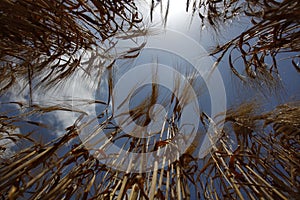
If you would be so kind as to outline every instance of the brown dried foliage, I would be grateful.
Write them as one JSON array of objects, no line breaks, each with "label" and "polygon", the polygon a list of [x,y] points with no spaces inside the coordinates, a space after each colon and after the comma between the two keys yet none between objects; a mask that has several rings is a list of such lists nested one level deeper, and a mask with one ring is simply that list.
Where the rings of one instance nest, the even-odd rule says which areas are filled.
[{"label": "brown dried foliage", "polygon": [[[234,74],[244,81],[247,81],[246,76],[251,80],[258,79],[258,82],[264,82],[271,87],[278,82],[278,54],[283,53],[291,53],[287,59],[291,60],[292,65],[299,73],[299,67],[298,63],[299,59],[300,35],[299,29],[300,9],[299,1],[295,0],[273,1],[257,0],[259,1],[248,0],[244,1],[234,0],[214,1],[216,0],[200,1],[196,0],[192,2],[188,0],[187,9],[191,3],[193,13],[197,13],[202,20],[203,25],[208,25],[219,31],[220,25],[224,22],[230,20],[235,20],[235,16],[246,17],[251,20],[252,25],[236,37],[215,48],[215,49],[210,55],[218,57],[214,67],[216,67],[227,53],[229,57],[229,66]],[[244,67],[244,72],[242,72],[241,67],[234,63],[240,59]],[[231,58],[237,55],[240,55],[235,59]]]},{"label": "brown dried foliage", "polygon": [[[82,121],[86,112],[66,103],[49,106],[23,102],[8,102],[9,105],[17,105],[18,109],[1,111],[0,118],[0,156],[7,151],[6,144],[11,141],[19,145],[20,149],[9,157],[0,157],[0,193],[3,199],[25,198],[30,199],[202,199],[296,199],[300,194],[300,162],[299,151],[300,117],[299,102],[280,105],[273,110],[262,113],[255,101],[228,110],[225,120],[225,128],[219,131],[221,136],[220,140],[212,144],[212,148],[204,159],[198,159],[195,155],[196,147],[182,155],[175,163],[169,163],[166,159],[167,167],[157,170],[154,165],[153,172],[141,173],[126,173],[111,169],[97,160],[79,140],[78,135],[87,122]],[[130,30],[138,30],[131,33],[136,36],[143,35],[143,31],[139,30],[140,18],[132,1],[71,1],[29,0],[19,1],[3,0],[0,6],[1,45],[0,54],[1,63],[0,72],[1,93],[9,90],[18,79],[27,79],[30,86],[37,75],[46,73],[43,81],[52,86],[69,77],[79,68],[81,50],[93,49],[95,45],[102,49],[101,43],[112,40],[116,35],[123,40],[131,37],[126,32]],[[262,76],[269,81],[276,68],[276,54],[282,51],[295,52],[299,51],[299,1],[251,1],[245,0],[246,14],[253,18],[253,27],[214,51],[212,55],[221,53],[216,65],[228,51],[238,50],[245,65],[245,75],[241,74],[234,64],[230,53],[229,64],[233,72],[243,80],[247,76],[253,79]],[[107,101],[81,99],[77,102],[88,104],[100,104],[108,107],[97,117],[105,120],[95,128],[109,127],[110,141],[115,142],[122,139],[129,149],[134,152],[140,152],[156,150],[172,142],[172,137],[178,133],[178,123],[182,108],[178,105],[178,101],[188,103],[187,95],[181,99],[172,98],[164,101],[165,105],[171,104],[175,105],[169,119],[164,122],[167,124],[161,134],[169,134],[167,138],[158,137],[150,141],[135,138],[129,135],[122,135],[112,121],[108,106],[112,100],[111,95]],[[35,115],[44,115],[53,112],[70,112],[82,114],[71,127],[67,127],[63,135],[46,144],[32,138],[31,135],[35,133],[42,135],[44,129],[52,130],[49,125],[28,118]],[[199,13],[200,17],[214,26],[242,11],[240,1],[187,1],[187,9],[191,3],[194,12],[203,5],[207,11],[207,16]],[[130,111],[142,123],[147,122],[149,109],[158,101],[159,91],[156,85],[152,85],[151,98],[147,99]],[[24,123],[36,126],[35,130],[20,134],[18,130]],[[137,56],[141,47],[133,48],[120,57],[131,58]],[[206,113],[199,113],[203,126],[207,127],[211,119]],[[270,66],[265,65],[266,56],[271,56],[274,63]],[[113,87],[113,76],[108,79],[110,95]],[[97,153],[107,160],[105,152],[99,149]],[[89,67],[96,65],[97,59],[91,59]],[[293,61],[293,65],[298,69],[297,62]],[[113,67],[113,62],[108,64],[108,68]],[[179,92],[175,87],[173,93]]]},{"label": "brown dried foliage", "polygon": [[[97,0],[85,1],[80,0],[76,1],[62,0],[64,1],[40,0],[33,1],[27,0],[21,1],[3,0],[0,6],[0,27],[1,31],[0,62],[1,60],[0,72],[2,75],[0,81],[0,93],[3,93],[16,83],[20,79],[28,80],[29,85],[32,85],[32,79],[40,75],[44,76],[38,83],[44,83],[52,86],[68,78],[80,67],[82,55],[87,50],[93,50],[105,57],[105,52],[115,44],[111,40],[116,34],[125,33],[130,34],[130,31],[138,31],[142,19],[139,15],[134,2],[121,0],[109,1],[99,1]],[[105,67],[110,64],[105,63],[93,63]]]}]

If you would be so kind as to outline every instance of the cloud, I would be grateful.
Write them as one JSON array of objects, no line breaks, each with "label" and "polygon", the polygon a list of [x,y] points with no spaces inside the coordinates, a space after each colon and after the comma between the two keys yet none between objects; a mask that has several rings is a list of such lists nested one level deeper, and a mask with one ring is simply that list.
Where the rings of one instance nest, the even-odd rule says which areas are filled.
[{"label": "cloud", "polygon": [[[17,147],[17,143],[13,140],[16,140],[17,138],[8,134],[4,132],[1,132],[0,135],[0,162],[3,159],[8,159],[14,154]],[[20,134],[20,132],[19,128],[17,128],[13,130],[14,135],[15,134]]]}]

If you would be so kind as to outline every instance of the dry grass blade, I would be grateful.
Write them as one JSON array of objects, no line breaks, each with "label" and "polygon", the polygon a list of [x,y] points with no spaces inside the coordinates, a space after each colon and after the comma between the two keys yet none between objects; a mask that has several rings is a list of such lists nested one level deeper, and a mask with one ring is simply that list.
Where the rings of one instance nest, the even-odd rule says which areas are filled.
[{"label": "dry grass blade", "polygon": [[[225,124],[224,135],[215,146],[211,156],[207,156],[213,158],[213,162],[208,160],[207,163],[199,173],[199,178],[202,177],[206,184],[211,184],[204,177],[214,177],[213,187],[220,187],[220,190],[215,193],[220,199],[225,193],[227,197],[236,198],[236,193],[241,198],[245,198],[245,194],[249,198],[254,199],[263,197],[284,199],[295,198],[299,195],[299,180],[295,180],[296,175],[293,171],[300,168],[295,162],[299,162],[297,156],[297,152],[299,152],[299,140],[296,135],[299,125],[299,102],[284,104],[269,112],[260,113],[256,103],[250,102],[243,104],[237,108],[228,111]],[[209,194],[214,194],[211,188],[200,185],[203,190]],[[286,162],[293,166],[294,167],[287,167]],[[234,189],[234,194],[229,190]],[[226,182],[230,185],[229,189]]]},{"label": "dry grass blade", "polygon": [[[39,0],[34,2],[27,0],[22,1],[5,1],[0,5],[1,15],[0,20],[1,38],[0,57],[1,63],[0,72],[5,75],[0,78],[1,85],[0,89],[1,95],[21,79],[27,79],[32,93],[34,78],[39,76],[43,77],[41,82],[46,86],[52,87],[57,84],[70,77],[76,71],[80,68],[80,62],[85,51],[90,50],[99,50],[98,55],[108,55],[107,49],[110,49],[110,45],[106,50],[104,43],[114,37],[118,34],[133,31],[137,33],[140,29],[141,23],[141,18],[134,3],[121,0],[109,1],[100,1],[96,0],[86,2],[82,1],[66,1],[60,2],[48,0]],[[88,73],[94,69],[88,66],[85,70]],[[107,43],[113,46],[114,42]],[[14,27],[9,25],[14,23]]]},{"label": "dry grass blade", "polygon": [[[148,95],[139,98],[140,91],[134,93],[138,86],[131,91],[118,108],[122,107],[130,96],[139,102],[130,106],[129,112],[115,116],[110,111],[115,102],[112,96],[116,80],[114,72],[117,59],[135,59],[146,44],[145,39],[139,45],[134,39],[143,37],[150,33],[144,26],[141,15],[134,1],[116,0],[66,0],[62,1],[44,0],[5,0],[0,3],[0,75],[0,95],[12,90],[15,84],[22,83],[29,89],[29,102],[10,100],[6,103],[1,101],[0,122],[0,193],[3,199],[16,199],[21,198],[38,199],[153,199],[297,199],[300,194],[300,159],[299,155],[300,143],[300,102],[286,103],[262,114],[258,101],[248,102],[228,110],[224,121],[216,122],[204,112],[198,113],[202,123],[199,132],[188,149],[180,156],[177,149],[181,146],[172,140],[178,134],[184,134],[179,127],[184,106],[195,100],[188,89],[188,84],[180,82],[179,77],[175,78],[174,88],[169,96],[165,94],[163,88],[154,83],[149,85]],[[242,13],[252,18],[253,26],[223,45],[216,48],[210,55],[219,55],[212,69],[216,68],[225,56],[229,56],[229,66],[234,74],[247,83],[265,83],[269,86],[276,86],[278,71],[277,55],[281,52],[298,53],[300,48],[299,41],[299,2],[295,0],[276,1],[230,0],[187,0],[186,9],[198,14],[205,25],[210,24],[217,32],[220,24]],[[91,77],[97,80],[94,85],[99,84],[103,69],[107,69],[108,97],[107,101],[84,99],[69,99],[45,105],[35,102],[33,98],[35,90],[47,87],[53,89],[73,78],[80,71],[84,77]],[[125,125],[130,117],[135,123],[145,127],[150,124],[153,116],[162,110],[152,110],[156,104],[162,105],[167,111],[158,130],[148,138],[138,138],[124,132],[115,122],[116,117],[131,116],[123,118]],[[38,118],[60,112],[81,115],[67,127],[63,127],[63,132],[46,142],[37,139],[35,135],[44,135],[48,130],[52,134],[54,129],[51,125],[43,122]],[[223,130],[214,129],[218,137],[211,138],[211,147],[201,159],[196,156],[203,130],[219,123],[226,123]],[[157,152],[153,165],[147,172],[142,171],[147,163],[147,156],[128,158],[120,151],[110,156],[106,151],[113,143],[130,152],[137,153]],[[119,40],[133,41],[136,45],[113,57],[109,53],[114,51]],[[96,117],[85,120],[89,113],[79,108],[90,105],[100,105],[106,108]],[[149,10],[153,19],[154,7],[160,4],[164,25],[166,25],[171,1],[167,0],[165,14],[161,2],[152,0]],[[89,125],[93,126],[86,140],[82,142],[79,134]],[[292,65],[299,72],[298,55],[292,54]],[[152,82],[158,82],[157,65],[153,67]],[[126,170],[111,168],[103,161],[109,161],[114,166],[125,166]],[[244,73],[236,64],[238,58],[244,66]],[[168,154],[175,155],[178,159],[174,161],[168,160]],[[187,82],[195,86],[194,75]],[[148,130],[134,127],[135,132]],[[97,137],[100,131],[106,132],[103,136]],[[138,169],[135,173],[129,170],[133,168]],[[4,153],[17,148],[8,155]],[[1,107],[14,107],[6,110]],[[27,130],[27,125],[34,130]],[[141,159],[140,165],[135,163]]]},{"label": "dry grass blade", "polygon": [[[204,26],[206,20],[211,27],[218,30],[222,21],[234,19],[237,15],[245,15],[252,18],[253,25],[235,38],[216,48],[211,54],[219,57],[214,67],[216,67],[227,52],[229,48],[238,49],[244,63],[245,75],[251,79],[258,79],[256,86],[263,82],[271,88],[278,84],[277,55],[282,52],[289,52],[293,56],[289,59],[297,71],[299,71],[297,65],[293,59],[298,57],[299,48],[299,12],[299,2],[296,0],[290,0],[278,2],[276,1],[254,1],[250,0],[242,1],[216,1],[211,0],[207,1],[194,1],[193,6],[193,12],[198,12]],[[229,65],[233,73],[243,80],[243,73],[237,71],[232,62],[232,53],[229,53]],[[267,60],[274,61],[270,65]],[[247,50],[243,49],[247,46]],[[188,0],[187,2],[191,4]]]}]

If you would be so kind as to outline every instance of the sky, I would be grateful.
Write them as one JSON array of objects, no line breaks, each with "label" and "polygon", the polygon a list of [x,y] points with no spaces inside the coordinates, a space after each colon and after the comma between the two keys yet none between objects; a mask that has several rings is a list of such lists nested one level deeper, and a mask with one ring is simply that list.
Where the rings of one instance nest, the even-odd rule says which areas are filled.
[{"label": "sky", "polygon": [[[251,25],[242,17],[238,17],[234,20],[223,25],[219,34],[213,32],[213,29],[207,27],[201,28],[200,20],[196,15],[191,22],[192,15],[185,12],[185,1],[180,1],[170,0],[170,10],[165,29],[161,23],[160,4],[154,8],[154,17],[152,22],[150,22],[149,9],[149,4],[140,3],[138,5],[144,17],[144,24],[150,28],[150,34],[139,41],[147,41],[146,47],[136,59],[123,60],[119,60],[114,70],[116,83],[121,78],[124,73],[129,71],[134,66],[149,62],[158,62],[159,64],[173,66],[179,63],[184,64],[188,63],[183,57],[187,55],[193,55],[190,59],[197,61],[205,59],[205,51],[208,52],[217,44],[221,44],[228,39],[233,38]],[[228,60],[226,56],[218,68],[221,75],[223,83],[217,82],[213,83],[214,86],[219,84],[224,85],[226,93],[226,106],[231,107],[248,100],[259,99],[263,104],[266,110],[270,109],[280,103],[299,99],[300,85],[299,75],[291,65],[290,61],[284,60],[279,62],[279,69],[283,87],[279,95],[272,91],[263,96],[260,92],[257,87],[244,86],[231,72],[228,66]],[[91,116],[97,115],[104,106],[96,108],[93,104],[89,105],[76,105],[79,103],[78,99],[85,99],[89,100],[98,99],[105,101],[107,98],[107,77],[103,75],[103,79],[100,85],[96,84],[93,76],[86,78],[82,78],[82,70],[76,74],[61,87],[57,89],[51,89],[45,92],[38,91],[34,91],[33,95],[34,103],[48,105],[67,102],[75,105],[79,108],[83,110]],[[36,120],[42,123],[51,124],[52,129],[43,129],[43,135],[35,135],[34,137],[46,143],[56,137],[65,133],[65,128],[73,124],[75,120],[79,117],[79,114],[70,113],[61,111],[50,113],[44,116],[38,115],[33,116],[30,120]],[[6,102],[15,101],[28,101],[28,88],[19,93],[20,86],[0,98],[1,104],[0,110],[4,111],[18,108],[18,106],[5,104]],[[199,99],[201,109],[211,114],[210,106],[212,105],[207,86],[203,93]],[[151,45],[158,45],[162,48],[168,49],[172,49],[176,52],[182,52],[180,58],[169,52],[153,50]],[[26,133],[37,128],[32,125],[25,124],[17,131],[21,133]],[[131,43],[127,41],[120,41],[116,47],[122,51],[123,49],[130,48]],[[174,38],[166,37],[168,30],[175,33]],[[11,150],[17,149],[12,143],[6,146]],[[204,51],[198,54],[199,49],[196,49],[197,45],[202,46]],[[190,40],[196,43],[193,49],[189,44]],[[81,62],[88,61],[89,53],[87,53],[87,57]],[[168,73],[162,75],[162,77],[171,77]],[[279,55],[284,59],[287,55]],[[134,74],[137,77],[142,74]],[[201,78],[197,81],[203,82]]]}]

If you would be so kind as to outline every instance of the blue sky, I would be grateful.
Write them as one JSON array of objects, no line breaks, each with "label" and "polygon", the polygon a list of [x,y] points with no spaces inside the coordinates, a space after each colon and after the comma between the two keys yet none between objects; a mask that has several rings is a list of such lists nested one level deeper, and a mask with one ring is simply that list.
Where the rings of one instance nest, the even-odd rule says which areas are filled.
[{"label": "blue sky", "polygon": [[[271,91],[263,96],[255,85],[253,87],[245,86],[232,74],[229,68],[227,57],[224,57],[218,68],[222,75],[226,91],[227,107],[234,106],[248,100],[259,99],[263,103],[265,110],[270,109],[280,103],[291,100],[291,101],[299,99],[300,85],[299,75],[292,66],[290,60],[283,60],[278,62],[280,77],[282,81],[283,88],[279,95]],[[200,19],[196,15],[191,24],[191,14],[185,13],[185,1],[176,1],[172,0],[166,28],[180,32],[193,39],[208,52],[213,49],[212,47],[238,35],[251,25],[243,17],[239,17],[235,20],[224,24],[220,29],[220,33],[216,34],[211,28],[206,27],[201,31]],[[63,87],[55,90],[49,90],[45,92],[38,91],[34,91],[34,102],[41,104],[50,105],[55,103],[72,102],[78,104],[77,99],[92,99],[97,98],[97,90],[107,91],[104,84],[99,87],[94,81],[93,76],[86,79],[81,78],[82,72],[79,71],[74,77],[66,82]],[[40,139],[46,142],[64,133],[64,128],[72,125],[79,115],[65,112],[54,112],[43,116],[37,115],[28,120],[36,120],[46,124],[52,124],[53,130],[43,129],[43,135],[35,135],[36,139]],[[167,48],[172,44],[168,39],[167,43],[164,39],[165,32],[160,22],[161,20],[160,10],[159,6],[155,8],[154,22],[149,22],[149,12],[144,12],[145,23],[155,35],[149,35],[144,39],[149,41],[152,37],[156,37],[161,44]],[[178,61],[186,64],[184,60],[177,60],[172,57],[162,53],[156,58],[148,51],[142,52],[136,60],[120,61],[117,63],[122,66],[127,65],[129,69],[132,64],[136,64],[148,61],[152,59],[156,59],[163,64],[178,64]],[[13,101],[28,101],[28,87],[21,94],[17,93],[19,88],[15,88],[15,91],[8,93],[0,99],[2,103]],[[210,100],[207,91],[201,98],[200,103],[202,107],[201,109],[205,110],[209,113]],[[95,106],[91,105],[85,106],[78,105],[78,107],[86,111],[88,114],[93,115],[97,112]],[[32,125],[24,124],[19,131],[23,134],[37,128]],[[196,49],[191,49],[185,45],[185,41],[176,41],[176,37],[173,43],[181,42],[183,50],[188,54],[193,53]],[[121,49],[130,47],[131,43],[127,41],[118,43],[117,48]],[[1,111],[19,107],[16,105],[1,104]],[[283,59],[289,55],[279,55]],[[144,5],[145,10],[149,8],[148,5]],[[122,74],[122,70],[116,73]],[[199,55],[197,59],[204,55]],[[142,36],[140,41],[143,41]],[[24,81],[19,84],[24,84]]]}]

